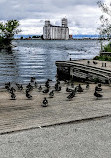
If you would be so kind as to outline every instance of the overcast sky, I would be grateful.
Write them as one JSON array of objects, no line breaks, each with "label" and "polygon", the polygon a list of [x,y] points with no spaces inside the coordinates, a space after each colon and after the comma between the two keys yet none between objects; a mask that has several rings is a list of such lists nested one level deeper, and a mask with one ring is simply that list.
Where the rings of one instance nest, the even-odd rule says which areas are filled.
[{"label": "overcast sky", "polygon": [[[97,3],[98,0],[0,0],[0,21],[2,21],[12,19],[16,19],[20,21],[20,27],[22,31],[20,34],[42,34],[43,30],[44,20],[50,20],[52,24],[57,25],[61,25],[61,19],[65,16],[68,20],[68,25],[70,29],[70,34],[97,34],[97,28],[100,23],[99,18],[102,13],[100,9],[98,8]],[[111,0],[101,0],[104,1],[111,1]]]}]

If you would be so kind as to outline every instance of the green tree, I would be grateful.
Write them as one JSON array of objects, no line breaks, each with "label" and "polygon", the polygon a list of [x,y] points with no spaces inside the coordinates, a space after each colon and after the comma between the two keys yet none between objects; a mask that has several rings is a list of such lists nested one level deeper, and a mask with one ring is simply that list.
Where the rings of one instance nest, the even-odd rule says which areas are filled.
[{"label": "green tree", "polygon": [[109,4],[103,3],[100,1],[98,1],[98,5],[101,9],[103,13],[104,14],[100,16],[101,26],[98,28],[101,36],[104,36],[105,35],[109,41],[110,37],[111,39],[111,3]]},{"label": "green tree", "polygon": [[15,20],[9,20],[5,23],[1,22],[0,25],[0,41],[1,45],[5,46],[6,45],[10,45],[13,38],[15,34],[19,33],[21,30],[18,29],[19,23],[19,21]]}]

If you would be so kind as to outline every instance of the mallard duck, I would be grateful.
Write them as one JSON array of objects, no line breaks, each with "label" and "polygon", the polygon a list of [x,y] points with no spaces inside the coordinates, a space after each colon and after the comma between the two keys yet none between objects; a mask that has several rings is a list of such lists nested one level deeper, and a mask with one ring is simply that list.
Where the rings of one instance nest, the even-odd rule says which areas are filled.
[{"label": "mallard duck", "polygon": [[30,82],[26,87],[28,90],[29,88],[29,91],[33,90],[33,87]]},{"label": "mallard duck", "polygon": [[34,82],[35,81],[35,77],[31,77],[30,82]]},{"label": "mallard duck", "polygon": [[68,97],[67,97],[69,100],[73,98],[75,95],[75,91],[72,91]]},{"label": "mallard duck", "polygon": [[98,98],[96,99],[101,98],[104,96],[96,92],[98,91],[95,91],[94,93],[95,98],[96,97]]},{"label": "mallard duck", "polygon": [[74,83],[71,83],[71,87],[74,88]]},{"label": "mallard duck", "polygon": [[40,91],[42,91],[42,86],[40,85],[38,89]]},{"label": "mallard duck", "polygon": [[10,93],[12,93],[16,91],[15,88],[11,87],[10,89]]},{"label": "mallard duck", "polygon": [[52,98],[54,97],[54,90],[53,90],[49,93],[49,97]]},{"label": "mallard duck", "polygon": [[15,100],[16,98],[16,96],[14,92],[12,92],[11,95],[12,100]]},{"label": "mallard duck", "polygon": [[38,85],[36,81],[34,83],[35,88],[37,88]]},{"label": "mallard duck", "polygon": [[86,89],[89,89],[89,83],[86,84]]},{"label": "mallard duck", "polygon": [[45,93],[48,93],[49,92],[49,88],[46,89],[41,92]]},{"label": "mallard duck", "polygon": [[55,90],[59,92],[60,90],[61,92],[61,86],[59,86],[58,89]]},{"label": "mallard duck", "polygon": [[101,87],[101,83],[98,83],[98,87]]},{"label": "mallard duck", "polygon": [[29,93],[29,89],[26,89],[26,96],[28,99],[32,99],[32,97]]},{"label": "mallard duck", "polygon": [[46,96],[43,101],[43,102],[42,106],[45,107],[49,106],[48,105],[48,99],[47,101]]},{"label": "mallard duck", "polygon": [[74,89],[69,89],[67,86],[66,91],[67,92],[72,92],[73,90]]},{"label": "mallard duck", "polygon": [[102,88],[101,88],[97,86],[95,87],[95,91],[102,91]]},{"label": "mallard duck", "polygon": [[83,92],[83,89],[79,83],[79,87],[78,85],[77,90],[79,92]]}]

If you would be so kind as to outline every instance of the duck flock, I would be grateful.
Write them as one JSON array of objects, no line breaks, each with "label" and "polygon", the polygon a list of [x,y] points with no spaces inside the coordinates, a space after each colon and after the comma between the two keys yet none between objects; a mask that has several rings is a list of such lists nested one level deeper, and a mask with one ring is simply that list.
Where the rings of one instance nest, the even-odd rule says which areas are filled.
[{"label": "duck flock", "polygon": [[[52,90],[51,89],[50,82],[53,80],[47,79],[47,82],[46,80],[44,87],[43,85],[39,85],[37,82],[35,77],[31,77],[30,82],[26,85],[25,89],[22,84],[15,83],[16,88],[12,87],[12,84],[10,82],[6,83],[5,84],[5,88],[10,95],[10,99],[12,100],[16,100],[16,96],[15,92],[18,90],[19,91],[23,91],[24,89],[26,98],[31,100],[34,97],[31,94],[31,90],[32,92],[34,88],[38,89],[38,91],[43,93],[44,94],[49,94],[49,98],[53,98],[55,93],[53,92],[60,92],[62,88],[61,84],[59,80],[60,79],[57,79],[55,84]],[[67,99],[70,100],[71,100],[75,97],[77,92],[78,92],[82,93],[84,90],[81,85],[82,84],[80,84],[76,86],[74,85],[74,81],[72,82],[65,80],[64,83],[68,85],[66,87],[66,91],[68,94]],[[94,96],[98,99],[98,98],[102,98],[104,96],[100,94],[101,90],[102,92],[101,83],[98,83],[98,84],[95,88]],[[42,102],[41,106],[46,107],[48,106],[48,100],[45,96]],[[86,83],[86,88],[88,91],[89,87],[89,83]],[[71,87],[69,88],[68,84],[69,85],[70,83]]]}]

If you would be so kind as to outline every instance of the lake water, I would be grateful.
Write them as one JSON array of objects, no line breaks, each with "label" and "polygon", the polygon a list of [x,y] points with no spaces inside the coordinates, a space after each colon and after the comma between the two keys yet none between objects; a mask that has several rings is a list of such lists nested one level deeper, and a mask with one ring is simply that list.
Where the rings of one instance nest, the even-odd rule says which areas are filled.
[{"label": "lake water", "polygon": [[43,82],[47,80],[49,78],[55,81],[56,69],[55,61],[60,60],[68,60],[71,58],[75,60],[82,59],[91,59],[95,56],[99,54],[100,46],[100,45],[99,41],[93,40],[81,40],[57,41],[53,41],[33,40],[19,40],[13,42],[17,47],[13,48],[12,54],[4,51],[0,52],[0,85],[3,85],[4,83],[9,81],[12,82],[24,83],[25,84],[29,82],[32,76],[36,77],[38,82]]}]

